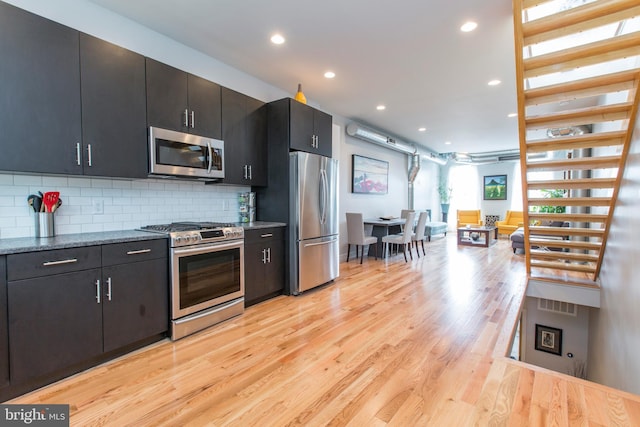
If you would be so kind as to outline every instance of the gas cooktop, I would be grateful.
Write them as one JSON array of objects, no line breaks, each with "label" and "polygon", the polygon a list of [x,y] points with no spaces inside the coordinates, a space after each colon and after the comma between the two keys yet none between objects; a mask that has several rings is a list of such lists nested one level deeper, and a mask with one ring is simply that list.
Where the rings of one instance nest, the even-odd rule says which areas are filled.
[{"label": "gas cooktop", "polygon": [[237,240],[244,238],[244,228],[233,223],[205,222],[176,222],[168,224],[149,225],[141,227],[140,230],[150,232],[169,235],[170,239],[170,246],[175,247],[216,242],[220,241]]}]

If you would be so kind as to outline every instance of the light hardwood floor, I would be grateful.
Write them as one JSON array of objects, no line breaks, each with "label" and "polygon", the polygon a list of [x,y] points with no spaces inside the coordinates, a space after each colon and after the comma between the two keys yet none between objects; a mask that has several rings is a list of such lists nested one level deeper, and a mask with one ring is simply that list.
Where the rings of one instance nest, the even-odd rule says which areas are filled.
[{"label": "light hardwood floor", "polygon": [[514,255],[506,238],[489,248],[457,247],[455,234],[427,243],[427,256],[406,264],[401,254],[386,261],[368,259],[361,265],[357,262],[341,263],[341,277],[333,284],[297,297],[279,297],[247,309],[243,315],[176,342],[164,341],[11,401],[15,403],[70,403],[72,426],[106,425],[113,426],[289,426],[362,426],[581,425],[588,426],[640,425],[640,398],[635,396],[517,362],[504,357],[525,288],[524,256]]}]

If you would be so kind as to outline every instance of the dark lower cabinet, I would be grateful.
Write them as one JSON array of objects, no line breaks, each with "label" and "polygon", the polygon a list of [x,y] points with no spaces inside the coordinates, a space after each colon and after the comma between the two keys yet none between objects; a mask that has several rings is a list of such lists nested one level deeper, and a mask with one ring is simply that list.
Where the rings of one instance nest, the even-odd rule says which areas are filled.
[{"label": "dark lower cabinet", "polygon": [[7,307],[7,296],[6,273],[6,259],[4,256],[0,256],[0,391],[9,384],[9,363],[8,340]]},{"label": "dark lower cabinet", "polygon": [[103,281],[106,287],[103,305],[103,327],[104,351],[108,352],[167,331],[169,320],[168,305],[167,258],[152,260],[112,266],[103,268]]},{"label": "dark lower cabinet", "polygon": [[284,261],[285,257],[284,248],[284,227],[275,227],[271,228],[245,230],[245,306],[249,306],[283,293],[284,287]]},{"label": "dark lower cabinet", "polygon": [[[3,344],[0,349],[0,374],[6,366],[2,361],[8,347],[9,363],[8,386],[3,389],[0,381],[0,401],[31,390],[165,337],[169,326],[168,301],[168,276],[167,243],[165,239],[151,240],[8,255],[7,260],[7,284],[0,288],[0,314],[6,309],[8,322],[8,345]],[[2,271],[4,258],[0,258],[0,275]],[[2,319],[0,319],[0,341],[2,337]],[[6,290],[4,301],[2,290]]]},{"label": "dark lower cabinet", "polygon": [[78,272],[14,281],[8,283],[9,314],[10,360],[11,382],[17,384],[38,378],[95,357],[102,353],[102,307],[98,302],[100,269],[92,269]]}]

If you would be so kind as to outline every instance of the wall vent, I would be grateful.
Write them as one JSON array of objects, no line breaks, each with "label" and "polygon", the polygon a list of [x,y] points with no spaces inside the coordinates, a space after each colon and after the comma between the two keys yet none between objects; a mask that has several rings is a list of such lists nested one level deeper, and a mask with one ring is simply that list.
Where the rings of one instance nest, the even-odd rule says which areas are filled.
[{"label": "wall vent", "polygon": [[538,309],[542,311],[554,312],[555,313],[573,316],[577,316],[577,304],[558,301],[541,298],[538,298]]}]

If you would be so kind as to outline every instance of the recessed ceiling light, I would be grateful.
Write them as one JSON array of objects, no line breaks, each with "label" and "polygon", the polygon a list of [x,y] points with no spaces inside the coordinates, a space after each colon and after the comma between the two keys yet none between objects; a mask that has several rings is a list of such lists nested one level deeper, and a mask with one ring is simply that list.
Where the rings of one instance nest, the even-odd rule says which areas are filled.
[{"label": "recessed ceiling light", "polygon": [[478,25],[477,23],[472,21],[467,21],[469,22],[464,23],[460,28],[461,31],[466,32],[470,32],[476,29]]},{"label": "recessed ceiling light", "polygon": [[516,117],[519,115],[516,113],[509,113],[508,116],[509,118]]},{"label": "recessed ceiling light", "polygon": [[489,87],[490,86],[495,86],[501,84],[501,81],[497,79],[495,79],[488,82]]},{"label": "recessed ceiling light", "polygon": [[420,132],[424,132],[426,131],[426,127],[421,127],[417,130]]},{"label": "recessed ceiling light", "polygon": [[284,43],[285,42],[285,38],[282,35],[278,34],[274,34],[270,39],[272,43],[279,45]]},{"label": "recessed ceiling light", "polygon": [[384,105],[379,105],[375,108],[380,111],[387,109],[386,108],[386,106]]},{"label": "recessed ceiling light", "polygon": [[328,71],[324,73],[324,77],[330,79],[334,78],[335,77],[335,73],[331,71]]},{"label": "recessed ceiling light", "polygon": [[451,145],[452,144],[451,141],[447,141],[446,140],[445,145]]}]

